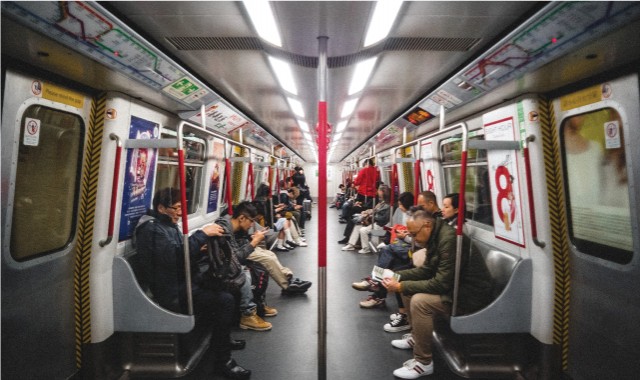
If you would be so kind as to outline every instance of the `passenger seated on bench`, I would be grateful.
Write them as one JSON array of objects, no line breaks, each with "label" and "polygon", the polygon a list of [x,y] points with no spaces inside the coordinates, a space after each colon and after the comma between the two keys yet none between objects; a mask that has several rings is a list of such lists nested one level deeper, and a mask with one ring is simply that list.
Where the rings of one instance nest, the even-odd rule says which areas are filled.
[{"label": "passenger seated on bench", "polygon": [[[155,299],[161,307],[179,313],[187,313],[187,303],[184,261],[183,237],[177,225],[182,215],[182,207],[179,189],[165,188],[156,192],[153,201],[153,210],[149,210],[139,221],[136,228],[136,248],[144,263],[151,290]],[[231,357],[231,347],[244,348],[244,341],[232,341],[230,335],[231,325],[235,308],[235,299],[229,292],[206,289],[200,286],[199,281],[201,275],[197,262],[203,254],[202,249],[210,236],[221,236],[224,230],[217,224],[211,224],[189,236],[189,246],[192,277],[191,290],[195,313],[211,320],[213,328],[211,348],[215,371],[223,376],[234,379],[246,379],[250,377],[251,372],[238,365]]]},{"label": "passenger seated on bench", "polygon": [[[391,234],[396,238],[391,240],[389,245],[386,245],[379,248],[379,255],[376,266],[386,269],[398,270],[411,267],[411,260],[408,254],[411,247],[411,236],[407,237],[406,226],[406,221],[409,216],[409,210],[413,204],[414,198],[412,192],[404,192],[398,196],[398,208],[399,212],[394,213],[393,229],[396,231]],[[385,301],[387,294],[387,290],[376,281],[369,276],[358,282],[353,283],[352,287],[357,290],[374,292],[367,298],[359,303],[361,308],[373,308],[385,305]],[[385,324],[385,331],[394,332],[410,329],[400,295],[396,294],[399,307],[399,313],[393,314],[389,323]]]},{"label": "passenger seated on bench", "polygon": [[[250,236],[246,233],[252,228],[257,216],[257,210],[250,202],[246,201],[239,204],[233,208],[233,216],[227,215],[219,218],[214,222],[218,225],[221,226],[233,252],[242,264],[254,250],[254,249],[264,238],[267,228],[262,228],[256,231]],[[253,300],[253,296],[251,288],[251,276],[249,272],[245,270],[248,279],[240,289],[240,309],[241,313],[240,324],[240,328],[258,331],[266,331],[272,329],[272,324],[263,320],[257,313],[257,305]],[[264,304],[265,315],[276,316],[277,310]]]},{"label": "passenger seated on bench", "polygon": [[[426,211],[416,211],[407,222],[407,226],[416,243],[426,247],[428,253],[424,264],[420,267],[399,271],[400,281],[390,278],[384,278],[383,285],[390,291],[402,294],[404,304],[407,308],[412,333],[404,335],[402,339],[391,341],[394,347],[402,349],[413,349],[413,357],[393,372],[394,376],[404,379],[413,379],[433,374],[432,349],[433,316],[436,312],[449,316],[451,312],[456,256],[456,239],[455,230],[442,219],[434,218],[432,214]],[[462,248],[463,257],[458,304],[459,310],[463,313],[473,312],[485,306],[490,301],[492,285],[490,275],[482,257],[477,250],[471,250]]]},{"label": "passenger seated on bench", "polygon": [[457,224],[459,203],[459,193],[452,193],[447,195],[443,198],[442,205],[443,203],[442,212],[442,216],[446,223],[452,227],[456,228]]},{"label": "passenger seated on bench", "polygon": [[[405,269],[412,266],[411,262],[410,253],[413,245],[413,238],[407,233],[406,229],[396,228],[394,232],[397,239],[395,243],[387,247],[380,247],[379,266],[383,268],[394,269]],[[371,291],[375,292],[366,299],[360,302],[360,306],[364,308],[372,308],[384,306],[387,293],[385,288],[380,286],[378,282],[371,280],[371,277],[367,277],[360,282],[353,283],[352,287],[358,290]],[[430,191],[425,191],[417,195],[417,206],[411,206],[413,203],[413,196],[410,192],[401,194],[400,199],[404,194],[411,194],[411,203],[405,201],[404,206],[407,210],[406,216],[418,210],[426,210],[430,212],[435,216],[441,216],[437,202],[436,195]],[[399,294],[396,294],[399,309],[398,313],[393,313],[390,317],[390,321],[382,327],[386,330],[384,331],[395,332],[410,329],[406,311],[403,304],[402,299]],[[415,252],[421,246],[414,247]],[[394,262],[388,263],[392,258]],[[408,218],[405,218],[405,225]],[[390,266],[393,263],[394,267]]]},{"label": "passenger seated on bench", "polygon": [[[390,190],[388,186],[384,185],[380,185],[377,192],[378,198],[380,201],[371,211],[370,221],[354,227],[353,231],[351,233],[348,244],[341,249],[345,251],[354,250],[359,239],[362,247],[357,253],[365,254],[373,252],[369,246],[369,234],[373,229],[382,230],[384,225],[388,223],[390,219],[390,207],[388,203],[390,198]],[[379,244],[376,237],[374,244]]]}]

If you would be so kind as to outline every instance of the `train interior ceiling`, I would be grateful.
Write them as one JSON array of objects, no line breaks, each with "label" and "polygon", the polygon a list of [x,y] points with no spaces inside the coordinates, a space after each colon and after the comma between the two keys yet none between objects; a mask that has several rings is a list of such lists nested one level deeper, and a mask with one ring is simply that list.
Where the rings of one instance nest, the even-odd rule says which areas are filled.
[{"label": "train interior ceiling", "polygon": [[[328,67],[326,81],[327,120],[331,124],[329,163],[343,163],[371,154],[373,145],[378,152],[403,143],[403,132],[409,141],[439,128],[442,104],[447,124],[499,102],[529,92],[544,93],[591,76],[637,61],[640,52],[636,3],[619,2],[557,3],[523,2],[404,2],[386,40],[364,47],[366,30],[374,11],[374,2],[271,2],[282,46],[261,39],[241,2],[100,2],[104,14],[114,14],[139,39],[129,45],[116,39],[101,41],[85,32],[82,49],[89,45],[96,61],[49,38],[68,42],[66,25],[51,26],[41,34],[5,15],[10,8],[3,6],[2,55],[58,74],[94,89],[121,92],[202,125],[203,120],[197,115],[203,102],[196,98],[179,98],[162,89],[177,75],[161,65],[163,56],[188,69],[187,79],[202,86],[207,109],[221,102],[236,112],[243,124],[244,143],[258,147],[285,148],[286,155],[303,162],[317,162],[316,129],[319,94],[318,73],[319,36],[328,36],[326,51]],[[36,23],[38,17],[54,20],[63,12],[82,14],[88,10],[70,3],[59,10],[56,2],[44,6],[24,4],[18,12],[31,12]],[[289,67],[293,85],[281,88],[273,58]],[[222,130],[238,140],[237,123]],[[135,53],[142,44],[155,59]],[[351,78],[365,76],[359,88]],[[148,86],[131,86],[132,77]],[[203,121],[214,130],[215,117]],[[105,68],[105,62],[120,72]],[[122,68],[111,60],[122,61]]]},{"label": "train interior ceiling", "polygon": [[[357,306],[362,294],[351,289],[352,283],[370,272],[377,256],[344,251],[343,225],[335,222],[342,211],[326,209],[341,182],[351,179],[374,156],[384,180],[398,193],[431,190],[439,196],[461,190],[463,203],[469,198],[464,232],[491,266],[493,300],[476,312],[435,321],[433,380],[468,378],[564,379],[635,378],[640,371],[637,321],[640,317],[638,233],[639,124],[640,2],[416,1],[247,1],[2,1],[2,324],[3,378],[48,378],[210,378],[210,369],[199,362],[208,348],[211,330],[193,316],[163,310],[144,290],[135,268],[134,223],[151,205],[151,191],[166,186],[180,187],[187,204],[180,225],[191,232],[208,224],[230,206],[253,197],[261,181],[277,194],[280,181],[302,165],[314,202],[306,230],[307,246],[276,255],[300,277],[313,280],[313,293],[287,298],[272,280],[266,296],[280,312],[270,333],[233,330],[234,337],[247,340],[247,349],[233,355],[253,370],[253,379],[319,378],[388,379],[407,352],[389,348],[389,333],[381,330],[393,308],[389,305],[373,312]],[[569,156],[568,130],[591,116],[591,129],[574,141],[601,145],[599,153],[618,153],[610,203],[574,194],[592,191],[610,160],[595,155],[588,180],[578,159]],[[321,262],[324,253],[332,264],[326,283]],[[329,294],[329,318],[322,319],[323,295]],[[476,145],[467,165],[465,148],[467,138]],[[321,341],[328,325],[329,341],[323,353]],[[26,130],[38,130],[42,121],[41,135],[27,136]],[[431,170],[438,179],[429,184]]]}]

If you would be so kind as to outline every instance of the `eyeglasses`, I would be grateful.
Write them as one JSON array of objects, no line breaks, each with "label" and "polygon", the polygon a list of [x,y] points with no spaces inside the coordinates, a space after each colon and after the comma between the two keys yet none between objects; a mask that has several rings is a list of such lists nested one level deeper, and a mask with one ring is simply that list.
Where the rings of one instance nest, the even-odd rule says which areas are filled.
[{"label": "eyeglasses", "polygon": [[410,232],[410,231],[408,232],[410,236],[411,236],[415,238],[422,230],[427,224],[423,224],[420,228],[419,230],[414,233],[415,232]]}]

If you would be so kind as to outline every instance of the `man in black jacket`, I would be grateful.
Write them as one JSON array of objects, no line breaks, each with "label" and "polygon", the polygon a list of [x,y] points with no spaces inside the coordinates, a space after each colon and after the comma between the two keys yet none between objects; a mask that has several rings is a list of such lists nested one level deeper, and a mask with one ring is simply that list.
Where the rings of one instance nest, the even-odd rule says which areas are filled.
[{"label": "man in black jacket", "polygon": [[[140,219],[136,228],[136,248],[144,263],[143,275],[149,282],[153,297],[161,307],[179,313],[187,313],[187,302],[183,238],[177,224],[182,215],[182,207],[179,189],[165,188],[154,194],[153,209]],[[191,283],[194,312],[212,320],[213,332],[211,349],[214,356],[214,371],[230,379],[249,379],[251,372],[238,365],[231,357],[232,344],[243,347],[242,341],[231,341],[230,332],[236,302],[229,292],[206,289],[200,286],[201,272],[196,264],[203,253],[202,249],[210,236],[220,236],[224,233],[222,228],[214,223],[192,233],[189,239],[189,250],[191,269]]]}]

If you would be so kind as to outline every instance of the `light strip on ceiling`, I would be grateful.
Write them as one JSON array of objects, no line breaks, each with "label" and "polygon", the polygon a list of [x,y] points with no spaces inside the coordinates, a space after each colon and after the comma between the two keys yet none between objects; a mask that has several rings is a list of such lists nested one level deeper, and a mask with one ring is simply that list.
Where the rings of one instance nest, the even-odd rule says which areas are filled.
[{"label": "light strip on ceiling", "polygon": [[243,3],[258,34],[261,38],[270,43],[279,47],[282,47],[281,39],[269,1],[263,0],[245,0]]},{"label": "light strip on ceiling", "polygon": [[287,99],[290,106],[295,115],[304,119],[305,115],[301,102],[295,99],[291,98],[288,97]]},{"label": "light strip on ceiling", "polygon": [[369,24],[368,30],[365,38],[364,47],[367,47],[376,43],[387,37],[389,33],[403,2],[394,0],[388,0],[384,1],[377,1],[375,7],[373,15]]},{"label": "light strip on ceiling", "polygon": [[345,102],[342,109],[341,118],[344,118],[352,114],[355,109],[356,106],[359,99],[360,98],[355,98]]},{"label": "light strip on ceiling", "polygon": [[376,56],[365,61],[363,61],[357,64],[349,88],[349,94],[350,96],[361,91],[367,83],[377,60]]},{"label": "light strip on ceiling", "polygon": [[269,56],[268,58],[271,65],[282,88],[286,91],[292,94],[297,95],[297,88],[293,76],[290,65],[286,62],[276,58]]}]

